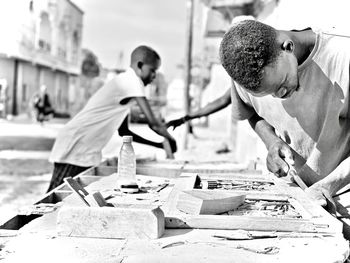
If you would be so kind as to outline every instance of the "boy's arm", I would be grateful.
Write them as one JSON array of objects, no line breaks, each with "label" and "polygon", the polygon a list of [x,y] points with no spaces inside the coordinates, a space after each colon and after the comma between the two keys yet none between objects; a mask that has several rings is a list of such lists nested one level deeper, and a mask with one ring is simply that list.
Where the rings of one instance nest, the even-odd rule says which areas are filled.
[{"label": "boy's arm", "polygon": [[321,180],[317,182],[307,189],[307,194],[321,205],[324,206],[328,205],[327,200],[332,202],[333,206],[335,206],[334,202],[332,198],[337,192],[339,190],[345,186],[350,183],[350,156],[344,160],[327,176]]},{"label": "boy's arm", "polygon": [[169,127],[173,126],[174,130],[177,126],[181,125],[187,121],[197,118],[207,116],[220,110],[228,106],[231,102],[231,92],[229,88],[225,93],[224,95],[209,103],[205,106],[201,108],[194,112],[188,114],[180,118],[172,120],[168,122],[167,122],[166,126]]},{"label": "boy's arm", "polygon": [[[267,166],[268,170],[278,176],[286,176],[289,170],[291,162],[294,164],[294,160],[297,155],[290,147],[289,145],[276,135],[275,130],[268,122],[255,113],[254,115],[250,117],[248,121],[253,129],[261,139],[265,145],[268,151],[267,161]],[[300,163],[303,161],[301,159]]]},{"label": "boy's arm", "polygon": [[145,144],[159,148],[163,148],[163,147],[162,143],[159,143],[151,141],[140,136],[130,130],[128,124],[128,115],[123,121],[120,127],[118,128],[118,132],[120,136],[130,135],[133,136],[133,141],[140,143]]},{"label": "boy's arm", "polygon": [[176,152],[177,148],[175,139],[170,135],[166,128],[165,124],[156,119],[150,106],[147,99],[144,97],[135,97],[136,101],[147,118],[149,127],[158,134],[164,137],[169,140],[170,145],[173,152]]},{"label": "boy's arm", "polygon": [[[267,163],[267,167],[270,171],[279,176],[284,176],[288,174],[290,162],[289,164],[285,161],[287,159],[295,161],[300,168],[299,172],[303,174],[303,170],[308,168],[304,164],[306,160],[303,159],[281,139],[276,135],[273,127],[261,117],[256,114],[249,119],[250,125],[262,140],[268,150]],[[332,198],[336,193],[339,190],[350,183],[350,157],[341,162],[333,172],[323,179],[314,184],[305,190],[309,197],[316,201],[320,205],[326,207],[330,212],[335,211],[336,206],[334,201]]]}]

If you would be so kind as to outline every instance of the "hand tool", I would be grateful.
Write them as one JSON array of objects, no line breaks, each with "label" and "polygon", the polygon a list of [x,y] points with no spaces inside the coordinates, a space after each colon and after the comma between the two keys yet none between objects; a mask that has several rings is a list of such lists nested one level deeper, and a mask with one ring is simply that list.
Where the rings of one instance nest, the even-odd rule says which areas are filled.
[{"label": "hand tool", "polygon": [[303,190],[307,189],[308,188],[307,186],[297,173],[295,168],[294,165],[294,160],[290,158],[286,158],[285,160],[287,163],[289,167],[288,174],[289,175],[291,180],[295,183]]},{"label": "hand tool", "polygon": [[99,191],[92,194],[89,194],[77,181],[70,177],[68,178],[64,178],[64,180],[69,187],[76,193],[87,206],[100,206],[100,207],[109,205],[107,203]]},{"label": "hand tool", "polygon": [[290,165],[289,171],[288,173],[291,179],[294,182],[303,190],[306,190],[308,187],[307,186],[301,178],[297,173],[294,167]]}]

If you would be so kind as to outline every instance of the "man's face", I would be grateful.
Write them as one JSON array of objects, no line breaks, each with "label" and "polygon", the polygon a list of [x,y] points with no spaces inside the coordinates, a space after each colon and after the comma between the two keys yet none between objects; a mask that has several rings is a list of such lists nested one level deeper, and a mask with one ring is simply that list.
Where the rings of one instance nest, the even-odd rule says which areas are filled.
[{"label": "man's face", "polygon": [[259,97],[270,95],[277,98],[284,99],[290,98],[294,92],[298,91],[299,87],[299,81],[297,73],[298,65],[296,58],[292,52],[282,51],[275,62],[275,63],[265,66],[261,86],[258,91],[249,91],[253,95]]},{"label": "man's face", "polygon": [[156,76],[156,72],[160,65],[160,60],[155,60],[154,62],[146,64],[142,64],[141,68],[140,69],[140,77],[144,84],[144,85],[148,85],[150,83],[154,80]]}]

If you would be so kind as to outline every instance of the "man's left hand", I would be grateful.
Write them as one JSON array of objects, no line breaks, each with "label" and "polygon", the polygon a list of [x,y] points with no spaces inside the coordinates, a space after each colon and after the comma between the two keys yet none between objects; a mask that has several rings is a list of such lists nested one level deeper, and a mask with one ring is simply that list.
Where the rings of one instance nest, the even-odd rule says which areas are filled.
[{"label": "man's left hand", "polygon": [[326,208],[326,210],[332,214],[336,214],[336,205],[330,193],[325,187],[318,183],[316,183],[304,191],[306,192],[306,194],[314,201],[318,204],[325,208]]}]

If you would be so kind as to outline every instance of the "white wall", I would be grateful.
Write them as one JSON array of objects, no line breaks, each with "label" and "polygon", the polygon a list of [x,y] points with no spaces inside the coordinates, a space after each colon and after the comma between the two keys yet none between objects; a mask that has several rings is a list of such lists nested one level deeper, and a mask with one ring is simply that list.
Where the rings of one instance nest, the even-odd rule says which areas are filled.
[{"label": "white wall", "polygon": [[350,35],[349,20],[350,0],[280,0],[278,6],[269,14],[263,14],[257,19],[280,29],[301,29],[307,27],[311,27],[335,32],[337,33]]}]

